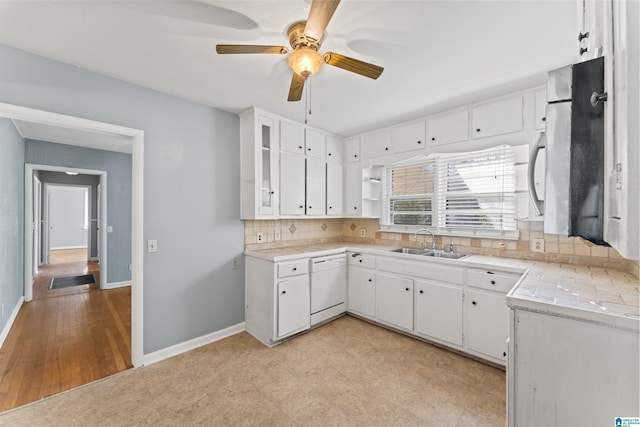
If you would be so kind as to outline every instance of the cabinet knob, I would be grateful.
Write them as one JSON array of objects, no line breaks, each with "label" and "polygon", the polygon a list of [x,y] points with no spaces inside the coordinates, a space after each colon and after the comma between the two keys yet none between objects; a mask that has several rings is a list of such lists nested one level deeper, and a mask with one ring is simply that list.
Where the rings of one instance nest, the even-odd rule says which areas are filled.
[{"label": "cabinet knob", "polygon": [[419,140],[419,141],[416,142],[419,144],[421,144],[423,142]]},{"label": "cabinet knob", "polygon": [[311,151],[311,148],[307,148],[307,151]]},{"label": "cabinet knob", "polygon": [[303,205],[300,205],[299,208],[302,209],[303,207]]},{"label": "cabinet knob", "polygon": [[385,147],[385,151],[388,151],[390,149],[387,147]]},{"label": "cabinet knob", "polygon": [[588,52],[588,48],[580,48],[579,53],[580,57],[581,56],[585,53]]},{"label": "cabinet knob", "polygon": [[372,282],[372,279],[368,279],[368,282]]},{"label": "cabinet knob", "polygon": [[354,206],[354,210],[357,210],[357,206]]},{"label": "cabinet knob", "polygon": [[482,129],[478,128],[477,127],[476,132],[480,132],[481,130]]},{"label": "cabinet knob", "polygon": [[282,295],[286,294],[286,291],[283,290],[281,293]]},{"label": "cabinet knob", "polygon": [[496,274],[491,271],[487,271],[487,274],[492,274],[490,275]]},{"label": "cabinet knob", "polygon": [[425,292],[422,290],[420,290],[419,293],[422,294]]},{"label": "cabinet knob", "polygon": [[434,137],[432,137],[431,140],[434,141],[437,139]]},{"label": "cabinet knob", "polygon": [[472,301],[472,305],[477,305],[476,301]]},{"label": "cabinet knob", "polygon": [[293,266],[292,271],[296,272],[294,271],[297,271],[297,269],[298,268],[294,267]]},{"label": "cabinet knob", "polygon": [[362,263],[362,259],[360,259],[359,262]]},{"label": "cabinet knob", "polygon": [[302,146],[298,146],[299,150],[300,149],[304,148]]},{"label": "cabinet knob", "polygon": [[331,156],[333,154],[329,153],[328,152],[328,156]]},{"label": "cabinet knob", "polygon": [[354,158],[357,158],[359,156],[356,154],[354,154]]},{"label": "cabinet knob", "polygon": [[546,122],[546,117],[542,117],[541,120],[544,122]]},{"label": "cabinet knob", "polygon": [[329,206],[329,209],[332,209],[332,206]]},{"label": "cabinet knob", "polygon": [[409,291],[410,289],[411,288],[407,287],[406,286],[405,291]]},{"label": "cabinet knob", "polygon": [[310,204],[309,209],[312,209],[312,206]]},{"label": "cabinet knob", "polygon": [[503,356],[506,357],[507,355],[507,353],[505,352],[503,352]]},{"label": "cabinet knob", "polygon": [[493,285],[497,284],[496,283],[495,280],[492,280],[490,283]]},{"label": "cabinet knob", "polygon": [[588,32],[584,32],[586,33],[579,32],[578,41],[580,42],[584,39],[589,37],[590,33]]},{"label": "cabinet knob", "polygon": [[274,194],[274,191],[270,191],[269,194]]}]

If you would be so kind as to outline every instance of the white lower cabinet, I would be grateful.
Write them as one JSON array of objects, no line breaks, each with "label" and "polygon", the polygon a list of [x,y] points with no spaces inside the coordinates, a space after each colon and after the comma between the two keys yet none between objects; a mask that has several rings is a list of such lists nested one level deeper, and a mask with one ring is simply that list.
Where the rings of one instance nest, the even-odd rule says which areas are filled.
[{"label": "white lower cabinet", "polygon": [[506,362],[507,350],[507,339],[509,335],[508,310],[505,294],[474,289],[466,292],[466,324],[465,343],[467,350]]},{"label": "white lower cabinet", "polygon": [[376,285],[376,317],[378,321],[407,330],[413,331],[413,308],[414,302],[413,291],[414,287],[413,280],[406,278],[385,274],[378,273]]},{"label": "white lower cabinet", "polygon": [[292,334],[309,328],[310,322],[310,292],[308,275],[303,275],[279,282],[277,285],[277,305],[278,307],[277,338],[282,338]]},{"label": "white lower cabinet", "polygon": [[375,270],[366,269],[350,266],[348,269],[348,310],[360,315],[373,319],[375,317],[376,301],[376,277]]},{"label": "white lower cabinet", "polygon": [[430,281],[416,280],[415,285],[416,290],[415,297],[415,332],[421,335],[458,346],[462,346],[463,342],[463,287]]},{"label": "white lower cabinet", "polygon": [[258,258],[247,256],[245,260],[245,317],[247,332],[264,344],[270,347],[279,343],[282,339],[310,328],[310,302],[309,257],[291,261],[276,263]]}]

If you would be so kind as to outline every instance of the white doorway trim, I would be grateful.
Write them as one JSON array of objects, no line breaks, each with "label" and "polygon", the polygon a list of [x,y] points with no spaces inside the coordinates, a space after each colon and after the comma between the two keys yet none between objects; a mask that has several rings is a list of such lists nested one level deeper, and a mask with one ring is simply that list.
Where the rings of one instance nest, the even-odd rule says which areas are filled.
[{"label": "white doorway trim", "polygon": [[[144,257],[143,246],[143,239],[144,153],[144,131],[136,129],[60,114],[4,103],[0,103],[0,117],[3,117],[101,133],[107,133],[126,137],[130,139],[132,144],[132,267],[131,288],[132,298],[131,302],[132,320],[131,338],[132,362],[134,367],[142,366],[144,361],[143,336],[143,263]],[[30,225],[24,224],[25,239],[24,268],[26,276],[31,267],[26,261],[31,259],[31,246],[34,240],[26,238],[31,234]],[[107,194],[103,186],[102,193]]]},{"label": "white doorway trim", "polygon": [[[25,168],[25,217],[24,224],[34,224],[32,228],[37,229],[34,218],[29,216],[33,210],[30,203],[33,203],[33,196],[26,190],[30,187],[26,184],[35,178],[34,171],[71,172],[75,172],[86,175],[96,175],[100,177],[100,183],[105,189],[107,185],[107,172],[105,171],[64,167],[26,163]],[[108,263],[107,254],[107,239],[106,235],[107,229],[100,227],[97,232],[101,234],[99,241],[101,246],[98,250],[102,257],[100,260],[100,289],[107,289],[107,267]],[[50,207],[50,202],[45,199],[44,231],[43,236],[45,256],[45,260],[47,264],[50,262],[49,256],[50,252],[50,234],[49,230],[50,226],[49,219]],[[25,301],[31,301],[33,296],[33,276],[28,277],[25,269]],[[52,186],[82,187],[87,188],[90,194],[92,186],[81,184],[69,184],[47,183],[45,181],[44,186],[47,200],[49,196],[48,188]],[[98,204],[101,210],[100,217],[105,219],[103,223],[106,223],[107,213],[106,191],[99,196],[105,198]],[[90,250],[91,244],[91,228],[87,229],[88,237],[88,245]],[[25,259],[25,264],[34,260]],[[29,232],[28,227],[26,227],[25,233]]]}]

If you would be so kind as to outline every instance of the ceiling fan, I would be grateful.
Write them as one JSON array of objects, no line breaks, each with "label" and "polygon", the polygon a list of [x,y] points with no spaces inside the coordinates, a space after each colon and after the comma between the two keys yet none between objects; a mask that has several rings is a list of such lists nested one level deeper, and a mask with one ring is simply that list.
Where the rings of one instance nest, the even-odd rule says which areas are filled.
[{"label": "ceiling fan", "polygon": [[[300,101],[306,79],[316,73],[324,63],[358,74],[374,79],[378,78],[384,70],[382,67],[333,52],[319,53],[318,50],[322,43],[325,30],[341,0],[313,0],[307,20],[293,23],[287,30],[290,44],[293,50],[288,58],[288,63],[294,72],[292,78],[288,97],[288,101]],[[254,45],[216,44],[216,50],[217,54],[287,54],[289,50],[284,46]]]}]

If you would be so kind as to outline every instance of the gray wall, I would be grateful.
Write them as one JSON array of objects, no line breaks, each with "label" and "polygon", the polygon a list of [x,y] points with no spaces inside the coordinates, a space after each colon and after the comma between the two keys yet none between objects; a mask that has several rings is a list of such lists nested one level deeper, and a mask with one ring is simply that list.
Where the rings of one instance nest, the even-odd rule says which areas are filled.
[{"label": "gray wall", "polygon": [[233,258],[243,256],[243,229],[239,211],[239,116],[199,104],[162,94],[5,46],[0,45],[0,101],[140,129],[145,132],[144,175],[144,239],[158,239],[158,253],[144,255],[144,352],[149,353],[244,321],[244,276],[242,264],[238,270],[231,270]]},{"label": "gray wall", "polygon": [[[97,186],[100,180],[99,175],[89,175],[83,174],[73,175],[69,175],[63,172],[43,171],[34,171],[42,183],[81,185],[87,185],[91,187],[90,219],[97,219]],[[91,242],[90,257],[94,258],[97,257],[97,221],[90,221]],[[44,208],[44,190],[42,193],[43,198],[40,205]]]},{"label": "gray wall", "polygon": [[[107,234],[107,283],[113,283],[130,280],[131,276],[128,267],[131,262],[131,216],[132,212],[131,203],[132,197],[131,174],[131,155],[126,153],[113,152],[69,145],[31,140],[25,140],[25,159],[27,163],[107,171],[107,225],[113,226],[113,232]],[[43,170],[39,175],[46,178],[50,176]]]},{"label": "gray wall", "polygon": [[88,229],[83,228],[85,224],[84,212],[85,194],[88,198],[88,188],[84,187],[62,186],[48,186],[49,199],[49,207],[50,249],[63,249],[83,247],[87,248],[88,244]]},{"label": "gray wall", "polygon": [[24,272],[23,267],[23,256],[24,188],[24,141],[11,121],[5,118],[0,118],[0,304],[4,304],[4,314],[0,319],[0,332],[4,328],[10,315],[23,293]]}]

